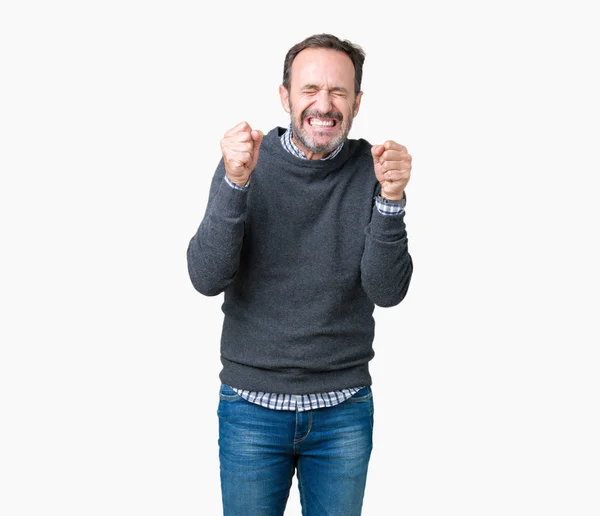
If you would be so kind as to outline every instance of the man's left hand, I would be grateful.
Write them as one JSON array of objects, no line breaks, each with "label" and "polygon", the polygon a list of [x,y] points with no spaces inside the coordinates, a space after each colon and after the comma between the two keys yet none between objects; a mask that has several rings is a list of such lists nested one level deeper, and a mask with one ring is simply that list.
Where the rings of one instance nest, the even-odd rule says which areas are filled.
[{"label": "man's left hand", "polygon": [[372,148],[372,154],[374,161],[374,168],[376,177],[381,185],[381,195],[388,200],[401,200],[404,194],[404,190],[410,178],[412,157],[407,151],[406,147],[388,139],[383,145],[374,145]]}]

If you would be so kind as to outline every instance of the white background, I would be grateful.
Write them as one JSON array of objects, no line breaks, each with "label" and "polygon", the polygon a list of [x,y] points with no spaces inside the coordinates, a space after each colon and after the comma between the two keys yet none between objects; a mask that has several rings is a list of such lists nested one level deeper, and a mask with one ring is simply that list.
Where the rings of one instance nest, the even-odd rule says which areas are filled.
[{"label": "white background", "polygon": [[[361,45],[366,51],[363,104],[350,136],[378,143],[392,138],[406,145],[414,158],[406,218],[415,270],[409,295],[399,307],[376,310],[376,356],[372,363],[376,409],[375,438],[363,514],[415,516],[600,515],[600,363],[598,321],[598,140],[599,136],[598,25],[586,2],[227,2],[106,0],[102,2],[3,2],[0,11],[0,222],[1,226],[0,513],[4,516],[31,515],[220,515],[216,411],[222,298],[204,298],[193,289],[187,275],[185,250],[203,215],[211,176],[220,156],[219,138],[241,119],[264,131],[289,122],[277,95],[286,49],[310,34],[328,31]],[[301,514],[295,484],[285,516]]]}]

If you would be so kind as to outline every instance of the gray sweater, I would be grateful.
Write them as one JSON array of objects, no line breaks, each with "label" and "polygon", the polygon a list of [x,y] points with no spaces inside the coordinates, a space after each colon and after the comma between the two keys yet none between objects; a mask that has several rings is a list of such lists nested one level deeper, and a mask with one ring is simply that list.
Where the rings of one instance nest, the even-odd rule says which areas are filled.
[{"label": "gray sweater", "polygon": [[374,306],[394,306],[405,297],[412,274],[412,261],[408,251],[404,215],[382,215],[375,207],[374,199],[380,189],[374,173],[370,144],[364,140],[347,140],[340,153],[332,160],[302,160],[284,150],[278,137],[286,130],[278,127],[265,134],[249,188],[243,191],[232,188],[224,181],[225,169],[221,159],[212,182],[206,212],[198,230],[189,243],[187,255],[189,274],[193,285],[202,294],[212,296],[225,292],[223,305],[224,319],[221,341],[222,382],[243,389],[276,393],[299,394],[330,391],[360,385],[372,385],[367,363],[373,358]]}]

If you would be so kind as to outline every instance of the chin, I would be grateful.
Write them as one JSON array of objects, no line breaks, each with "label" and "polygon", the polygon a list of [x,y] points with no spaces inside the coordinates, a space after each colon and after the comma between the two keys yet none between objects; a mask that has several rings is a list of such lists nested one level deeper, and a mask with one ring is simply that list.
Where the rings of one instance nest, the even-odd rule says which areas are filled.
[{"label": "chin", "polygon": [[303,138],[301,140],[302,145],[308,150],[312,152],[317,153],[329,152],[336,149],[339,144],[336,144],[334,139],[324,139],[314,138],[309,135],[303,135]]}]

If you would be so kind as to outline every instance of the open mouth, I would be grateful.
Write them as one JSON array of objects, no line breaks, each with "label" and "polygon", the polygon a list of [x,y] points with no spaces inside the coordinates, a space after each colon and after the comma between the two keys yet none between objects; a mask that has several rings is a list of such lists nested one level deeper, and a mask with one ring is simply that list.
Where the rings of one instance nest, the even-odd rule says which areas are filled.
[{"label": "open mouth", "polygon": [[309,126],[316,128],[323,129],[329,129],[335,127],[338,123],[336,119],[326,118],[308,117],[306,120]]}]

